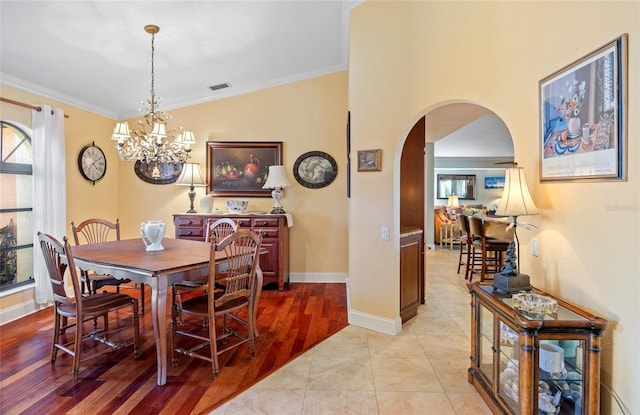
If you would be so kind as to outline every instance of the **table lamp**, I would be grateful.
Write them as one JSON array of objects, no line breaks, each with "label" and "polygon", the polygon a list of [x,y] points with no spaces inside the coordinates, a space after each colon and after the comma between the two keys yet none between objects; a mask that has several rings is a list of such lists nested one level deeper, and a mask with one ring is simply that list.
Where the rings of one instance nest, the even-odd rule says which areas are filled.
[{"label": "table lamp", "polygon": [[271,192],[274,203],[271,213],[274,214],[283,214],[285,212],[280,203],[280,201],[283,197],[283,188],[290,187],[291,185],[287,177],[284,166],[280,165],[269,166],[269,171],[267,180],[262,189],[275,189]]},{"label": "table lamp", "polygon": [[456,208],[460,206],[459,202],[459,198],[458,196],[454,194],[450,194],[448,197],[448,200],[447,207],[452,207]]},{"label": "table lamp", "polygon": [[505,171],[505,186],[501,201],[495,213],[496,216],[508,216],[511,220],[511,224],[507,229],[513,226],[514,236],[514,240],[509,246],[505,265],[494,276],[494,280],[493,285],[494,289],[500,290],[508,293],[531,289],[529,276],[520,273],[519,243],[517,235],[517,229],[518,225],[531,229],[535,229],[535,226],[528,224],[519,224],[517,220],[519,216],[530,215],[535,215],[539,213],[532,199],[528,190],[523,169],[515,166]]},{"label": "table lamp", "polygon": [[184,163],[182,169],[181,173],[176,183],[177,185],[190,186],[188,194],[190,201],[190,209],[185,213],[198,213],[194,208],[194,204],[195,194],[194,186],[207,186],[202,177],[199,163]]}]

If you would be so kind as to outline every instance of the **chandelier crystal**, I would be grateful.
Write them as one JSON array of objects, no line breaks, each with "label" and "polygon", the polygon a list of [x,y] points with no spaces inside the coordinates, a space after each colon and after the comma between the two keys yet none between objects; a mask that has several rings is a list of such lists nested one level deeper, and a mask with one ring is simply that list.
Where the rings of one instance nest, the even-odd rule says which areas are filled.
[{"label": "chandelier crystal", "polygon": [[190,145],[196,142],[193,132],[184,130],[180,128],[167,131],[167,121],[172,117],[163,111],[158,110],[161,104],[161,99],[155,95],[155,69],[154,65],[155,45],[155,34],[159,32],[159,27],[155,25],[148,25],[143,29],[152,36],[151,47],[151,83],[150,98],[142,104],[146,112],[143,118],[137,121],[136,129],[130,132],[128,122],[117,122],[111,139],[117,140],[116,148],[121,160],[128,161],[156,162],[178,164],[186,162],[189,157]]}]

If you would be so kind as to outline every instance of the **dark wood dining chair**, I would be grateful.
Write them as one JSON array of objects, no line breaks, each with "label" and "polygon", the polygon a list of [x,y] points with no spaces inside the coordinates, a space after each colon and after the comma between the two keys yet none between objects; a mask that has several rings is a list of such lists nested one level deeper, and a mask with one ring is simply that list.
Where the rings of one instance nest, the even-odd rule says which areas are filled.
[{"label": "dark wood dining chair", "polygon": [[[207,284],[198,288],[207,294],[183,300],[178,292],[177,299],[181,304],[181,309],[185,316],[195,316],[199,324],[194,324],[189,319],[179,326],[176,317],[172,315],[171,332],[172,365],[177,365],[177,355],[183,355],[211,362],[215,379],[219,372],[218,355],[248,343],[252,359],[255,355],[255,303],[257,274],[255,264],[257,264],[261,240],[257,234],[248,230],[238,230],[218,243],[211,243],[210,266]],[[227,265],[225,271],[216,271],[215,260],[217,253],[225,253]],[[178,347],[179,335],[191,339],[190,348]],[[208,321],[207,327],[203,327],[199,322],[205,317]],[[222,282],[224,288],[216,288],[216,281]],[[216,325],[216,318],[221,321],[220,325]],[[193,346],[193,340],[200,342]],[[229,325],[227,319],[231,320]]]},{"label": "dark wood dining chair", "polygon": [[469,230],[473,239],[471,245],[472,249],[471,258],[471,268],[467,279],[471,281],[474,273],[480,273],[480,281],[484,281],[488,272],[494,273],[498,272],[504,261],[504,255],[510,243],[510,241],[493,238],[487,236],[487,224],[481,217],[469,216]]},{"label": "dark wood dining chair", "polygon": [[[50,235],[38,232],[39,241],[46,265],[54,297],[54,326],[51,357],[51,365],[55,363],[59,349],[73,356],[72,372],[75,380],[78,374],[80,362],[103,354],[109,351],[134,345],[134,357],[139,358],[140,339],[139,334],[138,300],[125,294],[108,292],[87,296],[83,296],[80,290],[77,272],[68,239],[64,236],[64,245]],[[109,313],[128,308],[130,312],[131,323],[109,324]],[[126,342],[119,341],[122,336],[117,333],[133,327],[133,340]],[[85,322],[91,320],[95,322],[101,318],[104,326],[85,330]],[[68,279],[71,283],[73,295],[69,295],[65,286],[65,274],[68,269]],[[75,326],[75,334],[72,341],[67,339],[66,330]],[[93,354],[85,355],[85,342],[95,347]],[[122,317],[122,313],[116,313],[118,318]],[[74,323],[69,323],[69,319],[73,319]]]},{"label": "dark wood dining chair", "polygon": [[[205,242],[213,243],[218,242],[238,230],[239,225],[238,221],[227,218],[207,218],[205,234]],[[184,298],[190,294],[187,293],[192,292],[191,295],[203,295],[204,291],[196,289],[206,283],[199,281],[183,281],[172,285],[172,313],[175,312],[180,323],[184,322],[181,305],[177,300],[178,295]],[[217,282],[218,288],[222,288],[221,283]],[[208,323],[206,320],[202,323],[205,327]]]},{"label": "dark wood dining chair", "polygon": [[[115,223],[102,219],[94,218],[85,220],[77,225],[72,221],[71,225],[74,241],[76,245],[106,242],[110,240],[120,240],[120,226],[118,218]],[[109,275],[103,275],[88,271],[81,271],[81,275],[82,283],[81,292],[85,293],[85,284],[90,295],[96,294],[98,289],[104,286],[116,286],[116,292],[120,292],[120,285],[131,283],[130,279],[117,279]],[[145,291],[144,284],[140,284],[140,312],[144,315]]]}]

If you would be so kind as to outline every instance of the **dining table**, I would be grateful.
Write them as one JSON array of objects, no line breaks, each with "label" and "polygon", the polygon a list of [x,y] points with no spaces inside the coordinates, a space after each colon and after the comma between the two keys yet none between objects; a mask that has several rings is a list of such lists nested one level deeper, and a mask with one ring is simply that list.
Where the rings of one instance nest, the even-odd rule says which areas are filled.
[{"label": "dining table", "polygon": [[[164,249],[156,251],[147,251],[142,238],[111,241],[100,243],[72,246],[72,253],[76,267],[85,270],[90,270],[100,274],[109,275],[119,279],[129,279],[136,283],[144,283],[151,287],[151,313],[157,356],[157,385],[161,386],[166,384],[168,367],[167,332],[167,301],[170,285],[184,281],[204,281],[208,278],[210,262],[210,243],[183,239],[164,238],[161,243]],[[254,304],[257,305],[262,285],[262,273],[257,263],[257,280],[255,286]],[[215,258],[215,265],[225,264],[226,258],[224,252],[217,251]]]}]

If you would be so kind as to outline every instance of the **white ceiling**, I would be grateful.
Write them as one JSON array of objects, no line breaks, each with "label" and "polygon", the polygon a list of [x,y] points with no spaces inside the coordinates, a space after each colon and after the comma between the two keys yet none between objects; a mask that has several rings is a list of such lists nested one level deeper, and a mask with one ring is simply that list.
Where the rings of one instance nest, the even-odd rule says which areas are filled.
[{"label": "white ceiling", "polygon": [[[138,116],[141,102],[149,98],[151,85],[151,35],[144,31],[144,25],[154,24],[161,28],[155,39],[155,91],[163,100],[162,109],[169,109],[240,94],[277,85],[347,69],[349,11],[362,1],[218,1],[214,0],[204,1],[14,1],[0,0],[0,75],[4,84],[14,86],[116,119]],[[208,86],[229,82],[232,87],[214,92]]]},{"label": "white ceiling", "polygon": [[[151,86],[151,35],[144,31],[144,25],[155,24],[161,28],[155,39],[155,92],[162,100],[162,109],[166,110],[223,98],[347,69],[348,56],[349,14],[363,0],[229,1],[218,0],[196,1],[120,1],[102,0],[66,1],[54,0],[42,1],[0,0],[0,75],[2,83],[119,120],[140,116],[141,103],[149,98]],[[436,145],[436,157],[447,157],[451,154],[464,157],[493,147],[492,156],[502,156],[504,151],[514,151],[511,137],[499,118],[491,116],[482,120],[490,111],[472,104],[451,104],[427,114],[427,134],[429,142],[453,134]],[[227,82],[232,87],[212,92],[208,87]],[[487,145],[483,138],[493,140],[491,146]],[[502,136],[503,143],[495,141]]]}]

